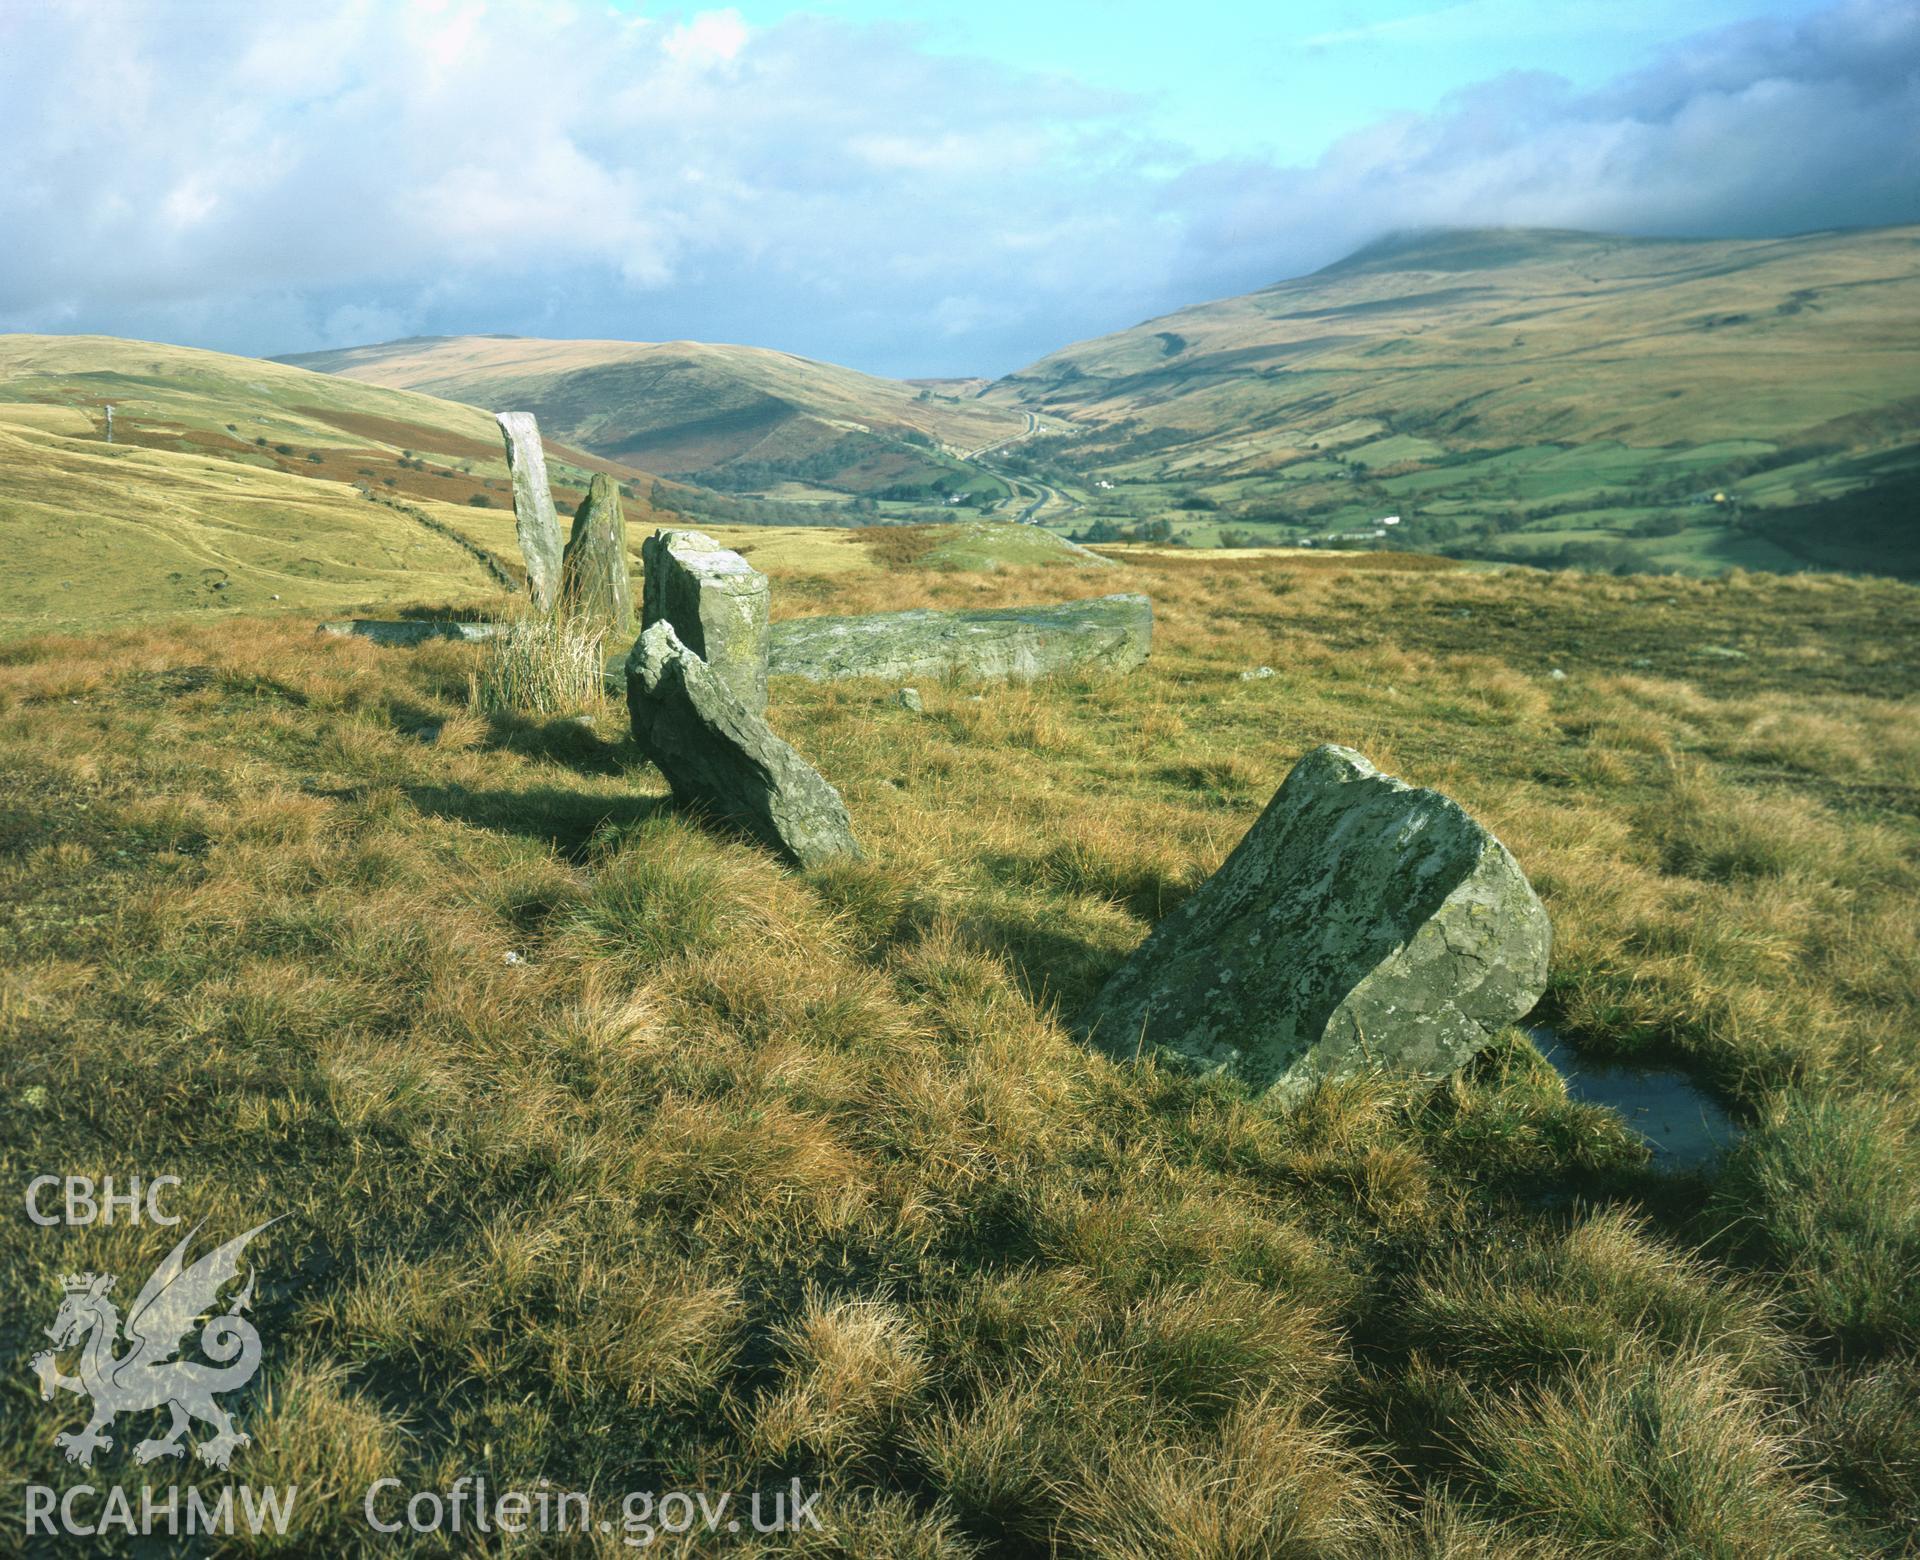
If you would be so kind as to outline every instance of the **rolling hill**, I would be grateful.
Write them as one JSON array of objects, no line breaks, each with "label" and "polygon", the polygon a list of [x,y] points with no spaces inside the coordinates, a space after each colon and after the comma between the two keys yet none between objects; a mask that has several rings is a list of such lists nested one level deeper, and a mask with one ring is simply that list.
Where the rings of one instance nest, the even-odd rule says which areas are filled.
[{"label": "rolling hill", "polygon": [[[9,589],[0,600],[0,632],[162,616],[184,610],[328,610],[498,599],[500,578],[521,572],[501,442],[492,418],[468,406],[248,358],[104,337],[0,335],[0,538],[7,552]],[[559,505],[576,504],[591,470],[605,470],[624,480],[630,520],[642,526],[652,517],[653,478],[637,469],[550,442],[549,459]],[[104,437],[107,406],[114,407],[113,443]]]},{"label": "rolling hill", "polygon": [[760,348],[687,342],[648,343],[467,336],[426,338],[288,357],[280,361],[387,387],[414,390],[490,408],[531,410],[550,433],[598,454],[726,491],[802,499],[824,494],[906,498],[965,493],[996,501],[1007,491],[995,478],[957,458],[1022,437],[1031,424],[1019,410],[977,400],[973,384],[907,384]]},{"label": "rolling hill", "polygon": [[1225,524],[1256,537],[1368,533],[1388,514],[1401,516],[1398,542],[1539,561],[1622,561],[1684,568],[1832,566],[1920,571],[1920,534],[1908,519],[1920,489],[1920,227],[1749,241],[1650,240],[1548,230],[1464,230],[1389,238],[1313,275],[1180,312],[1058,352],[986,389],[985,399],[1080,425],[1073,436],[1030,444],[1028,454],[1116,525],[1156,514],[1207,541]]}]

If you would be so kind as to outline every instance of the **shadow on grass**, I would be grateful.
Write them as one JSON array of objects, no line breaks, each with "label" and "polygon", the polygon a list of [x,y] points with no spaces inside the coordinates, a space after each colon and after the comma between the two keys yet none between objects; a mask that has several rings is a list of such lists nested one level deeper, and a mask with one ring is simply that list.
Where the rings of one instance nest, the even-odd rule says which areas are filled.
[{"label": "shadow on grass", "polygon": [[394,609],[391,614],[395,619],[409,621],[464,622],[491,622],[503,617],[503,608],[483,605],[416,605]]},{"label": "shadow on grass", "polygon": [[445,718],[442,712],[407,699],[391,699],[386,707],[392,726],[398,733],[429,744],[436,739]]},{"label": "shadow on grass", "polygon": [[1086,938],[1048,924],[1001,913],[986,912],[966,916],[961,926],[969,942],[1006,960],[1024,997],[1037,1009],[1056,1009],[1062,1021],[1070,1024],[1120,962],[1113,951]]},{"label": "shadow on grass", "polygon": [[1082,896],[1116,904],[1151,926],[1168,916],[1194,892],[1199,884],[1192,877],[1175,874],[1157,863],[1129,860],[1070,841],[1037,855],[995,855],[982,858],[982,865],[994,882],[1007,887]]},{"label": "shadow on grass", "polygon": [[576,865],[588,858],[590,842],[603,827],[628,828],[676,809],[670,798],[653,796],[619,798],[585,795],[555,787],[538,787],[514,791],[475,791],[457,786],[412,786],[406,790],[413,807],[426,815],[547,842]]},{"label": "shadow on grass", "polygon": [[[511,752],[530,759],[550,762],[586,775],[611,775],[629,770],[644,761],[625,736],[612,742],[603,738],[592,718],[567,716],[537,717],[494,711],[485,716],[487,731],[479,746],[490,752]],[[428,743],[433,742],[446,719],[444,711],[404,699],[394,699],[387,706],[395,730]]]},{"label": "shadow on grass", "polygon": [[509,751],[525,757],[551,762],[583,774],[608,775],[619,773],[639,763],[639,757],[627,741],[604,741],[592,724],[579,717],[530,717],[498,712],[487,715],[488,735],[482,746],[491,751]]}]

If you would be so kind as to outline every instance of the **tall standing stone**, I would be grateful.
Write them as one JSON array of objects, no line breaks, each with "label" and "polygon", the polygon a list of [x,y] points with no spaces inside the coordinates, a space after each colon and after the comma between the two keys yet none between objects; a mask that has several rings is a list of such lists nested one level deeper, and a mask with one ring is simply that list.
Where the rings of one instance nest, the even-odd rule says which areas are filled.
[{"label": "tall standing stone", "polygon": [[668,528],[657,532],[643,543],[642,629],[662,620],[671,623],[681,643],[698,655],[753,713],[763,712],[767,702],[769,581],[743,558],[700,531]]},{"label": "tall standing stone", "polygon": [[1442,1077],[1463,1065],[1501,1028],[1522,1018],[1546,987],[1551,934],[1546,912],[1508,849],[1449,798],[1381,774],[1357,752],[1329,744],[1305,755],[1219,871],[1145,940],[1080,1016],[1079,1028],[1117,1056],[1155,1049],[1196,1071],[1226,1071],[1257,1090],[1291,1098],[1318,1078],[1380,1067],[1423,1077]]},{"label": "tall standing stone", "polygon": [[635,742],[662,771],[679,801],[735,825],[802,867],[836,858],[859,855],[844,803],[837,791],[764,723],[708,664],[680,641],[671,622],[662,618],[643,631],[628,661],[628,700]]},{"label": "tall standing stone", "polygon": [[533,413],[509,412],[496,415],[503,434],[512,487],[517,537],[526,563],[530,598],[537,613],[553,611],[560,585],[562,556],[557,518],[552,499],[542,445]]},{"label": "tall standing stone", "polygon": [[571,613],[611,625],[617,631],[630,631],[632,618],[632,599],[626,547],[625,523],[617,484],[606,474],[595,474],[574,518],[562,562],[562,597]]}]

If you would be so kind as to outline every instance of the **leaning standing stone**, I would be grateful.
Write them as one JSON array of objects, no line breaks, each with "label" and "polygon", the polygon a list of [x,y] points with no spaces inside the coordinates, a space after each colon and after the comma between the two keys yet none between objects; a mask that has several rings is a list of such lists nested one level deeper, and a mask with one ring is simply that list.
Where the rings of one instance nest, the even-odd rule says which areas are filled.
[{"label": "leaning standing stone", "polygon": [[624,520],[617,484],[606,474],[595,474],[574,518],[562,562],[562,596],[571,613],[611,625],[616,632],[631,631],[632,605]]},{"label": "leaning standing stone", "polygon": [[497,420],[502,430],[511,480],[518,541],[526,562],[530,597],[536,612],[548,613],[554,608],[561,575],[561,547],[557,520],[550,489],[542,446],[534,414],[522,412],[497,413]]},{"label": "leaning standing stone", "polygon": [[1382,774],[1357,752],[1329,744],[1306,754],[1220,870],[1137,949],[1084,1012],[1078,1026],[1116,1056],[1154,1049],[1197,1071],[1227,1071],[1255,1089],[1286,1098],[1302,1093],[1314,1079],[1377,1067],[1428,1078],[1452,1073],[1533,1006],[1546,985],[1551,935],[1547,914],[1510,852],[1451,799]]},{"label": "leaning standing stone", "polygon": [[740,700],[713,668],[681,642],[671,623],[663,619],[647,627],[628,661],[628,700],[635,741],[667,778],[678,801],[732,823],[800,866],[812,866],[837,857],[859,856],[845,806],[838,792]]},{"label": "leaning standing stone", "polygon": [[642,630],[663,619],[672,624],[681,642],[701,658],[752,712],[764,712],[767,700],[769,582],[740,556],[698,530],[672,529],[658,531],[642,544],[643,580]]}]

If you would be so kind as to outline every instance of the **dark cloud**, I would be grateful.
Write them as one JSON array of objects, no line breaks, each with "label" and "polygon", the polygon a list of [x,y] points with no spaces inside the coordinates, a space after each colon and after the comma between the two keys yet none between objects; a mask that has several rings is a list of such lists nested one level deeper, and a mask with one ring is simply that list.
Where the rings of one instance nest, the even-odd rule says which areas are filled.
[{"label": "dark cloud", "polygon": [[1671,236],[1752,236],[1920,219],[1920,7],[1905,0],[1856,0],[1797,22],[1757,21],[1692,38],[1648,69],[1580,94],[1559,77],[1530,73],[1505,75],[1456,94],[1431,115],[1397,117],[1339,142],[1311,169],[1219,164],[1197,168],[1178,180],[1170,200],[1189,236],[1182,267],[1223,291],[1322,265],[1386,230],[1449,225],[1541,225]]},{"label": "dark cloud", "polygon": [[1388,228],[1453,223],[1535,223],[1668,233],[1755,233],[1920,217],[1920,8],[1891,0],[1859,0],[1796,23],[1758,22],[1690,40],[1645,71],[1582,94],[1552,76],[1505,76],[1458,95],[1431,115],[1394,118],[1337,142],[1314,167],[1198,162],[1138,131],[1135,104],[1073,83],[921,52],[910,33],[802,19],[751,32],[725,11],[661,23],[560,6],[485,10],[461,0],[409,7],[372,0],[328,8],[94,5],[0,8],[0,133],[17,157],[0,195],[0,326],[152,336],[242,351],[281,351],[409,333],[471,331],[748,340],[900,374],[1006,370],[1069,340],[1321,264]]}]

